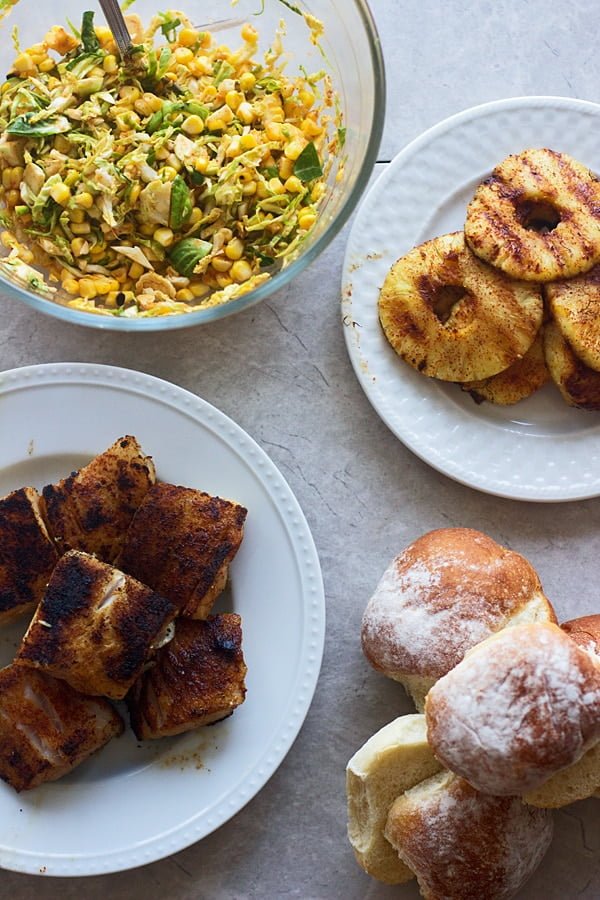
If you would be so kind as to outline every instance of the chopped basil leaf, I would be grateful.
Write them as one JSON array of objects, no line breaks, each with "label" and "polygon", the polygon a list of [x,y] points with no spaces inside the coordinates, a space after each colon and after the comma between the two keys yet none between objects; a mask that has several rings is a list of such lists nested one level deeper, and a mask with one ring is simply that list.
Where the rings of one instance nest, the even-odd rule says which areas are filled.
[{"label": "chopped basil leaf", "polygon": [[174,230],[179,230],[186,221],[188,220],[192,210],[192,203],[190,191],[182,177],[178,174],[172,183],[171,198],[169,221],[170,228]]},{"label": "chopped basil leaf", "polygon": [[310,142],[306,146],[296,160],[294,167],[294,173],[302,182],[306,183],[323,176],[323,171],[316,148],[314,143]]},{"label": "chopped basil leaf", "polygon": [[100,43],[94,29],[94,11],[87,11],[83,13],[82,21],[81,36],[84,50],[89,53],[97,53],[100,49]]}]

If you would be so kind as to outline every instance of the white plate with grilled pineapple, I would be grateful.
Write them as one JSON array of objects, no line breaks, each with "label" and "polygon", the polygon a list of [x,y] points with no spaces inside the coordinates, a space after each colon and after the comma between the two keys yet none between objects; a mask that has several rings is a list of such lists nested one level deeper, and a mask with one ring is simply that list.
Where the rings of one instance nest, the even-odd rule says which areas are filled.
[{"label": "white plate with grilled pineapple", "polygon": [[[142,865],[173,853],[207,835],[232,817],[259,791],[285,757],[307,713],[319,673],[324,637],[324,594],[318,558],[306,521],[286,482],[264,452],[235,423],[201,399],[167,382],[136,372],[104,366],[59,364],[28,367],[0,374],[0,497],[28,484],[40,489],[88,463],[122,435],[134,435],[155,464],[158,481],[199,489],[214,497],[230,498],[248,509],[243,542],[230,567],[229,583],[213,612],[240,614],[243,634],[242,647],[247,667],[246,698],[232,716],[217,724],[159,740],[136,740],[124,703],[117,706],[126,724],[125,731],[61,779],[19,793],[0,781],[0,866],[22,872],[60,876],[105,873]],[[27,616],[0,628],[0,666],[11,664],[29,621]],[[45,614],[38,617],[38,630],[52,627]]]},{"label": "white plate with grilled pineapple", "polygon": [[600,413],[569,407],[553,384],[548,384],[514,405],[478,404],[455,384],[428,378],[406,364],[387,341],[378,316],[379,293],[394,262],[425,241],[464,229],[467,208],[478,187],[506,157],[534,148],[549,148],[572,157],[594,172],[600,174],[600,157],[596,137],[600,119],[600,106],[586,101],[549,97],[523,97],[493,102],[465,111],[443,121],[409,144],[384,171],[361,205],[353,225],[345,257],[342,290],[342,313],[347,346],[355,372],[373,407],[399,439],[430,465],[460,482],[483,491],[509,498],[540,501],[566,501],[600,495]]}]

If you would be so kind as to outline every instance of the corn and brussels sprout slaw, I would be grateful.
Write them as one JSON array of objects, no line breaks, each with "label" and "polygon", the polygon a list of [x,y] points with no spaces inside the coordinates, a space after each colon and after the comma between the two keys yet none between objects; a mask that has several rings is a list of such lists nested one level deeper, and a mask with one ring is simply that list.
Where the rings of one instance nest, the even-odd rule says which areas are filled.
[{"label": "corn and brussels sprout slaw", "polygon": [[[184,312],[226,302],[256,287],[295,253],[316,221],[326,177],[344,137],[331,84],[325,72],[287,76],[281,32],[260,62],[257,58],[258,31],[249,23],[241,28],[241,45],[235,50],[218,43],[212,33],[197,30],[183,13],[171,11],[156,15],[145,31],[137,15],[126,16],[135,52],[123,63],[108,28],[95,26],[93,12],[84,12],[81,28],[54,26],[37,45],[21,49],[17,33],[12,32],[17,56],[0,92],[0,211],[6,255],[0,261],[0,270],[71,307],[102,314],[144,317]],[[319,23],[309,22],[317,41]]]}]

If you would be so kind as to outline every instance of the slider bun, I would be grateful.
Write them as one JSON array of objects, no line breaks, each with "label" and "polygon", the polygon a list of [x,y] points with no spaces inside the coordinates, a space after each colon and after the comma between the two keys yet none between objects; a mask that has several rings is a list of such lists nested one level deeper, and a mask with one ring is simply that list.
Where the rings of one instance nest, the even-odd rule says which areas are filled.
[{"label": "slider bun", "polygon": [[555,774],[579,761],[600,739],[600,662],[583,650],[558,626],[548,623],[515,626],[495,635],[472,650],[460,664],[431,689],[426,702],[428,738],[436,755],[445,766],[463,777],[481,792],[497,795],[522,795],[537,789]]},{"label": "slider bun", "polygon": [[425,696],[434,683],[458,664],[469,649],[505,627],[525,622],[556,621],[554,610],[544,594],[537,573],[524,557],[501,546],[485,534],[469,528],[444,528],[427,533],[406,548],[388,567],[367,606],[363,617],[361,635],[363,651],[373,667],[389,677],[401,682],[412,695],[418,709],[423,710]]},{"label": "slider bun", "polygon": [[537,868],[550,844],[553,832],[552,814],[548,811],[528,807],[515,797],[491,797],[479,793],[460,777],[447,772],[441,772],[410,790],[394,802],[387,820],[385,836],[397,851],[401,859],[415,872],[422,895],[427,900],[505,900],[514,896]]},{"label": "slider bun", "polygon": [[358,862],[367,873],[387,884],[398,884],[414,878],[413,873],[400,860],[397,854],[384,837],[383,831],[389,810],[397,796],[438,771],[441,767],[427,742],[425,720],[423,715],[408,715],[395,719],[371,737],[354,755],[347,765],[346,779],[348,810],[348,836]]},{"label": "slider bun", "polygon": [[[578,762],[553,776],[538,789],[525,795],[524,800],[532,805],[549,808],[558,808],[586,798],[600,791],[600,742],[588,750]],[[571,620],[562,624],[561,628],[582,648],[600,659],[600,615],[593,615]]]}]

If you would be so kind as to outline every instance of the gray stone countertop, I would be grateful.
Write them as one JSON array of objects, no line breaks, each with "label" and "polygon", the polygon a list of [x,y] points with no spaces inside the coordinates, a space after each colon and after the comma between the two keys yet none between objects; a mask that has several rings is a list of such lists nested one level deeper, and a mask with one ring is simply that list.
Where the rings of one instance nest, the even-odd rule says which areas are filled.
[{"label": "gray stone countertop", "polygon": [[[328,626],[321,677],[305,725],[285,761],[258,796],[216,833],[174,856],[133,871],[84,879],[43,879],[4,871],[0,876],[0,896],[14,900],[105,900],[189,900],[237,898],[355,898],[416,900],[416,884],[389,889],[360,872],[346,839],[344,771],[348,758],[378,727],[411,708],[400,687],[371,671],[361,654],[358,635],[363,608],[385,566],[400,549],[426,530],[447,525],[474,526],[526,555],[537,568],[561,619],[598,611],[596,576],[600,499],[554,506],[514,502],[478,493],[444,477],[413,456],[382,423],[361,391],[347,357],[339,314],[341,267],[347,229],[305,275],[262,305],[210,326],[158,335],[127,336],[68,326],[1,296],[1,369],[54,361],[86,361],[124,366],[157,375],[193,391],[231,416],[260,443],[284,474],[307,516],[320,554],[326,591]],[[600,91],[597,7],[595,1],[533,0],[371,0],[384,45],[389,81],[388,114],[378,170],[418,133],[448,115],[487,100],[531,94],[553,94],[596,100]],[[591,900],[600,896],[600,803],[591,799],[557,813],[555,840],[545,862],[518,897],[529,900]]]}]

